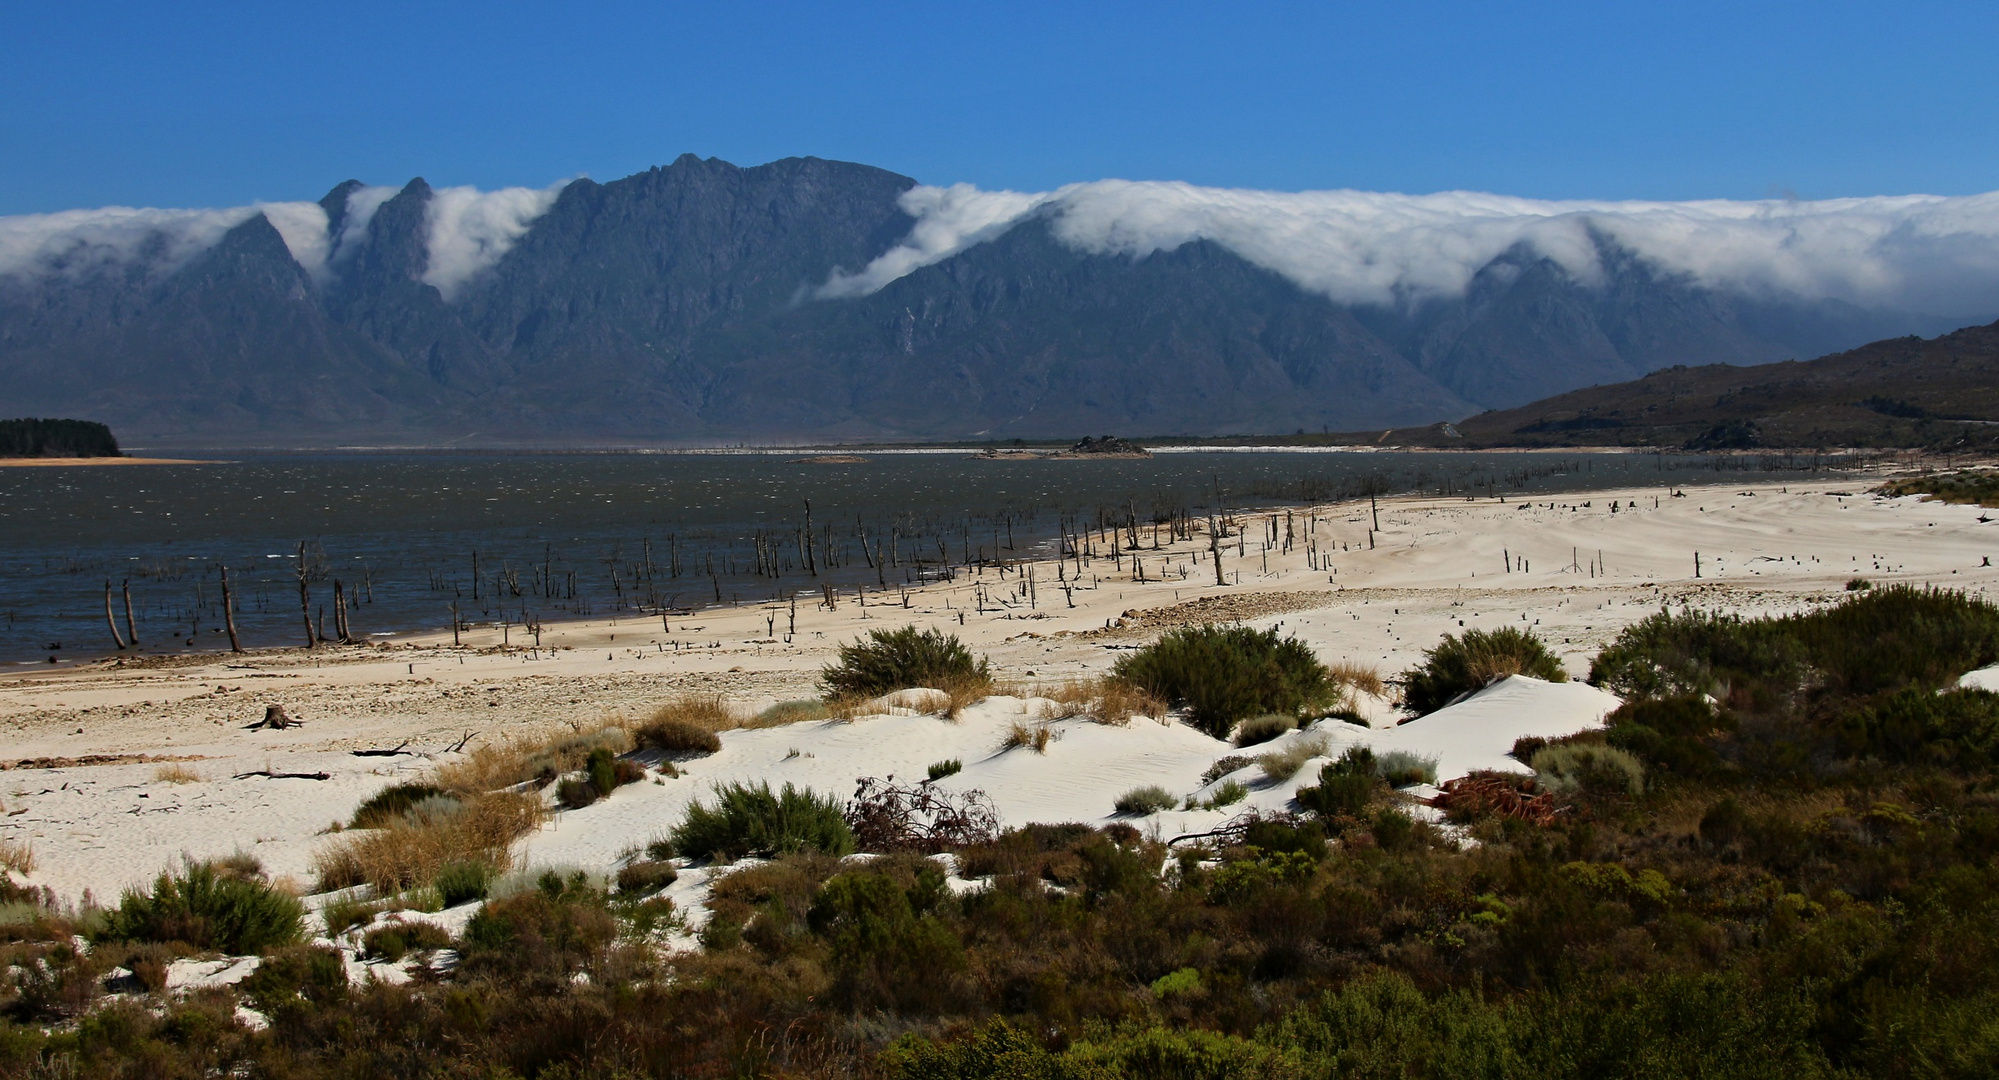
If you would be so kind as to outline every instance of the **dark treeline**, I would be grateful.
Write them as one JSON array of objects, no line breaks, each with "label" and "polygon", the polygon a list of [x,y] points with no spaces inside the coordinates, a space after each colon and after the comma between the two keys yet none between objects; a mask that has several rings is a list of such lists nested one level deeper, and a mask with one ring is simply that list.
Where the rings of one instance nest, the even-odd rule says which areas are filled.
[{"label": "dark treeline", "polygon": [[122,453],[108,425],[97,422],[69,419],[21,418],[0,421],[0,457],[116,457]]}]

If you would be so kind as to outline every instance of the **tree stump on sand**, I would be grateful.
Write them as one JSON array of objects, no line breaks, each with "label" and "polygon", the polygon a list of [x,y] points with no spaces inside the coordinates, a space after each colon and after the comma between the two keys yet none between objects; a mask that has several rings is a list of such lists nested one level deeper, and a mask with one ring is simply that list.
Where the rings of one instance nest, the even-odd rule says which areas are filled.
[{"label": "tree stump on sand", "polygon": [[270,704],[262,720],[246,726],[246,730],[270,729],[281,730],[297,726],[302,726],[302,722],[289,718],[281,704]]}]

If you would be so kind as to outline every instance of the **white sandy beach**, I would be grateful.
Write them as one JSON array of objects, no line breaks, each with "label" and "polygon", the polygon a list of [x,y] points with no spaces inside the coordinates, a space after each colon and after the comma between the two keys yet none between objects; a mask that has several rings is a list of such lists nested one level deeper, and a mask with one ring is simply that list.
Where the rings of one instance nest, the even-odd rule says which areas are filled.
[{"label": "white sandy beach", "polygon": [[[34,880],[68,899],[109,899],[181,858],[253,852],[271,873],[306,885],[323,830],[384,784],[416,775],[464,735],[490,740],[524,728],[646,714],[659,701],[686,690],[720,693],[745,709],[808,696],[835,646],[868,630],[914,623],[959,633],[1007,683],[1029,684],[1103,672],[1120,653],[1174,624],[1232,617],[1298,634],[1325,659],[1366,663],[1391,676],[1460,627],[1530,626],[1560,652],[1573,676],[1622,627],[1666,605],[1720,606],[1747,614],[1799,610],[1836,599],[1852,576],[1986,591],[1999,581],[1999,523],[1977,508],[1870,496],[1859,477],[1805,484],[1626,490],[1520,500],[1411,498],[1382,501],[1372,550],[1365,502],[1291,513],[1291,547],[1262,551],[1266,515],[1247,516],[1246,537],[1225,544],[1226,587],[1215,585],[1205,537],[1155,550],[1143,528],[1139,583],[1130,557],[1091,559],[1067,596],[1052,557],[907,592],[841,596],[832,611],[801,595],[794,639],[784,642],[788,609],[758,604],[682,617],[601,619],[546,628],[536,649],[518,631],[476,630],[455,648],[448,632],[373,645],[92,665],[0,680],[0,724],[9,768],[0,774],[0,837],[33,845]],[[720,780],[792,781],[845,797],[861,774],[920,775],[926,763],[955,756],[966,766],[949,784],[986,790],[1007,822],[1109,819],[1113,798],[1140,783],[1194,795],[1209,764],[1235,750],[1179,724],[1059,722],[1047,754],[998,750],[1000,735],[1026,707],[1018,697],[994,697],[955,722],[928,714],[724,733],[722,753],[691,763],[684,778],[623,788],[596,806],[560,814],[523,845],[525,861],[598,869],[675,823],[687,802]],[[1591,689],[1514,680],[1449,711],[1397,729],[1389,702],[1368,702],[1375,728],[1342,726],[1335,738],[1438,754],[1444,777],[1507,764],[1504,753],[1518,734],[1561,734],[1594,724],[1616,701]],[[1141,825],[1168,833],[1211,825],[1235,811],[1169,812]],[[286,731],[245,731],[274,703],[305,724]],[[1254,791],[1250,805],[1282,805],[1297,782]],[[199,780],[160,780],[161,760],[174,757]],[[326,780],[235,777],[257,771],[331,774]],[[364,758],[350,751],[406,743],[408,755]],[[1031,568],[1034,602],[1020,594]]]}]

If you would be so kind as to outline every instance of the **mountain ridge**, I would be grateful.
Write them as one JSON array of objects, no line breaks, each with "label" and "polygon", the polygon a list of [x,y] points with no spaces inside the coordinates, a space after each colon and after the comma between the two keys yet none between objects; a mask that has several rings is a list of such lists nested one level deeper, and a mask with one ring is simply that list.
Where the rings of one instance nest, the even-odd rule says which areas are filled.
[{"label": "mountain ridge", "polygon": [[913,268],[865,295],[815,300],[820,285],[879,260],[912,234],[911,178],[861,164],[797,157],[746,168],[685,154],[671,164],[605,183],[578,179],[536,203],[533,217],[483,222],[448,279],[440,275],[439,221],[459,196],[417,178],[393,191],[344,180],[323,196],[325,264],[301,263],[268,211],[249,214],[206,249],[173,263],[168,237],[147,237],[126,259],[36,276],[0,274],[0,361],[15,411],[100,417],[145,445],[327,445],[363,441],[532,445],[1073,436],[1077,430],[1272,434],[1426,424],[1687,362],[1759,362],[1912,330],[1934,332],[1950,320],[1826,301],[1783,301],[1729,293],[1657,267],[1592,232],[1602,280],[1584,281],[1553,258],[1517,244],[1480,268],[1463,294],[1388,306],[1336,301],[1207,238],[1141,254],[1086,251],[1060,237],[1052,208],[1028,213],[993,236]]}]

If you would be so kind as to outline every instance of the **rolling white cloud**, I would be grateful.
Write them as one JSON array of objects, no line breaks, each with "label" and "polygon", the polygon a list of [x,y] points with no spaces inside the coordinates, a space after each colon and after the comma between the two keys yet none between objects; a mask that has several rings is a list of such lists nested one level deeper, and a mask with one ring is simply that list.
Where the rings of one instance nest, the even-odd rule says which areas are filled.
[{"label": "rolling white cloud", "polygon": [[459,290],[476,275],[494,265],[554,202],[567,180],[543,189],[513,187],[483,193],[472,187],[454,187],[435,190],[427,209],[428,239],[428,263],[421,280],[437,288],[447,301],[454,299]]},{"label": "rolling white cloud", "polygon": [[1408,195],[1346,191],[1289,193],[1200,187],[1182,183],[1108,180],[1067,186],[1050,193],[984,192],[966,185],[915,188],[903,196],[903,206],[916,220],[908,238],[857,273],[835,273],[817,293],[823,297],[857,296],[1000,235],[1029,216],[1045,216],[1058,239],[1080,251],[1141,257],[1205,238],[1308,289],[1342,302],[1379,304],[1462,293],[1476,272],[1517,245],[1551,259],[1585,282],[1601,278],[1599,235],[1670,272],[1682,273],[1715,287],[1785,298],[1832,299],[1952,314],[1999,305],[1999,193],[1962,197],[1913,196],[1804,201],[1595,202],[1534,200],[1473,192]]},{"label": "rolling white cloud", "polygon": [[[102,270],[135,265],[156,276],[170,273],[217,243],[230,230],[261,213],[279,233],[295,260],[316,278],[325,279],[364,242],[374,214],[399,188],[361,187],[350,193],[339,236],[329,235],[330,221],[324,209],[314,202],[277,202],[222,209],[163,209],[119,207],[0,217],[0,275],[80,277]],[[507,188],[484,193],[468,186],[436,189],[426,211],[426,269],[421,278],[451,300],[475,276],[494,265],[551,205],[567,181],[543,189]]]}]

